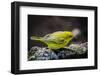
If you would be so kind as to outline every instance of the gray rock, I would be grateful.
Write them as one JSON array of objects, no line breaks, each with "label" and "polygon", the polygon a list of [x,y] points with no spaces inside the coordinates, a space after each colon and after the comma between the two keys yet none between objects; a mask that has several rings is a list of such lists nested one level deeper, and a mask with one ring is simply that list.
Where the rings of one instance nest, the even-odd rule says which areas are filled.
[{"label": "gray rock", "polygon": [[88,49],[88,43],[86,41],[85,43],[77,44],[71,44],[68,48],[74,51],[78,54],[84,54]]},{"label": "gray rock", "polygon": [[30,51],[32,53],[30,57],[29,56],[29,60],[49,60],[58,59],[58,56],[51,50],[45,47],[41,48],[36,46],[34,47],[32,47]]},{"label": "gray rock", "polygon": [[76,44],[72,44],[68,46],[70,47],[65,48],[67,47],[55,50],[52,50],[45,47],[41,47],[35,46],[31,48],[28,54],[28,60],[50,60],[63,59],[73,58],[77,58],[86,57],[84,56],[88,54],[84,54],[87,52],[88,48],[87,41],[86,43]]},{"label": "gray rock", "polygon": [[70,57],[75,55],[77,53],[73,51],[73,50],[65,48],[60,48],[62,49],[58,49],[60,50],[57,54],[60,60],[61,59],[66,59]]}]

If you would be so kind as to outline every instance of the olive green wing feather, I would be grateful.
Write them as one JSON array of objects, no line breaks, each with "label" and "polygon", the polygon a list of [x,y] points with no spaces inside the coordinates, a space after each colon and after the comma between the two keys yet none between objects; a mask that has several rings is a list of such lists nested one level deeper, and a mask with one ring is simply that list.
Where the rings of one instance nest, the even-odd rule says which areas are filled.
[{"label": "olive green wing feather", "polygon": [[50,36],[50,34],[49,34],[45,36],[44,39],[46,42],[50,42],[58,44],[60,44],[64,43],[65,39],[63,38]]}]

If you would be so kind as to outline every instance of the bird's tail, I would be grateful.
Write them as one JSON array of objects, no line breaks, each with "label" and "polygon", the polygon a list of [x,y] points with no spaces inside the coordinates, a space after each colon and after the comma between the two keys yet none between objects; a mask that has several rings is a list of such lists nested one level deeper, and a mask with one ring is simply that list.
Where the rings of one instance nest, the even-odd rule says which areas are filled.
[{"label": "bird's tail", "polygon": [[35,36],[31,36],[30,38],[31,40],[35,40],[42,41],[42,38],[40,37]]}]

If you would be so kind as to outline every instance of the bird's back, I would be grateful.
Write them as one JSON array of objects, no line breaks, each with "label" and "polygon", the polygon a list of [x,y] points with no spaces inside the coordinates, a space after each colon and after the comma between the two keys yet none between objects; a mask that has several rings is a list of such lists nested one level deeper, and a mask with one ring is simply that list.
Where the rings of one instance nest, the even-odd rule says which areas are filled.
[{"label": "bird's back", "polygon": [[49,34],[45,36],[43,37],[45,38],[43,38],[46,43],[47,44],[49,48],[53,49],[57,49],[62,48],[67,44],[66,40],[67,40],[66,32],[58,31],[60,32],[55,32],[51,34]]}]

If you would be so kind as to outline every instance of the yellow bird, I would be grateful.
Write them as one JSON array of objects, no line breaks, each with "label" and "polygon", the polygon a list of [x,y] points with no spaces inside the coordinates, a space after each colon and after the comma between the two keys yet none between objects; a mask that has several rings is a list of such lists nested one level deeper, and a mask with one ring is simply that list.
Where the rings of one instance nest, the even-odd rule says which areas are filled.
[{"label": "yellow bird", "polygon": [[68,43],[75,37],[76,37],[81,34],[80,30],[76,28],[77,29],[72,30],[72,32],[68,31],[59,31],[49,34],[48,34],[43,37],[32,36],[31,39],[32,40],[36,40],[40,41],[44,43],[48,46],[49,49],[56,49],[65,48],[63,47],[68,46]]},{"label": "yellow bird", "polygon": [[33,36],[32,35],[31,40],[36,40],[40,41],[44,43],[48,46],[49,49],[58,49],[63,48],[68,45],[68,43],[72,40],[74,36],[72,32],[68,31],[58,31],[50,34],[48,34],[43,37],[39,37]]}]

